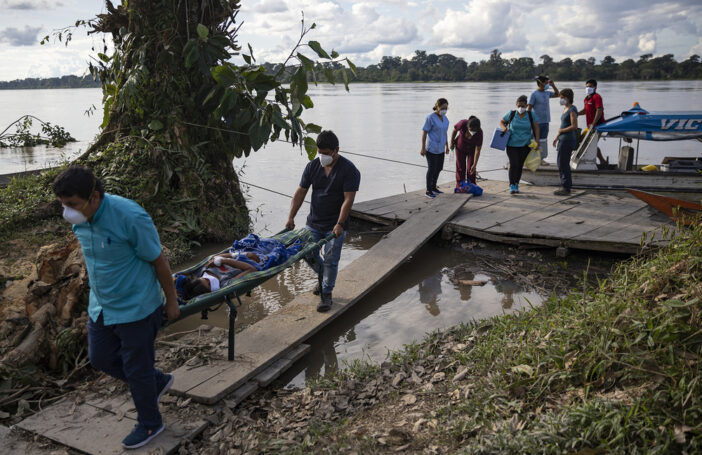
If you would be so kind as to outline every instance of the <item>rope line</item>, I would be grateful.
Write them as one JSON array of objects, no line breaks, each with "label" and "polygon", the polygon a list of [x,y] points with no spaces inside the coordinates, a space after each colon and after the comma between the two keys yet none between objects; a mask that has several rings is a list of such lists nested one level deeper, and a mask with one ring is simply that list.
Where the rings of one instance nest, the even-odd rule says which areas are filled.
[{"label": "rope line", "polygon": [[[346,151],[342,151],[342,153],[368,158],[391,162],[401,164],[423,168],[427,169],[427,166],[419,164],[387,158]],[[248,136],[249,133],[228,129],[205,125],[198,124],[187,122],[181,122],[187,125],[231,133]],[[505,170],[505,167],[477,171],[484,173],[488,172],[501,171]],[[277,139],[275,142],[292,143],[292,141],[281,139]],[[454,172],[446,169],[442,169],[442,172],[453,174]]]},{"label": "rope line", "polygon": [[[286,197],[292,200],[293,196],[274,190],[246,182],[240,179],[240,183],[263,190]],[[302,201],[309,204],[310,202],[306,200]]]},{"label": "rope line", "polygon": [[[374,159],[402,164],[423,168],[427,169],[427,166],[419,164],[413,163],[397,160],[386,158],[369,155],[346,151],[341,151],[342,153],[347,154],[354,155]],[[503,167],[494,169],[486,170],[481,170],[477,172],[484,172],[503,171],[506,169]],[[454,172],[446,169],[442,169],[442,172],[453,174]]]}]

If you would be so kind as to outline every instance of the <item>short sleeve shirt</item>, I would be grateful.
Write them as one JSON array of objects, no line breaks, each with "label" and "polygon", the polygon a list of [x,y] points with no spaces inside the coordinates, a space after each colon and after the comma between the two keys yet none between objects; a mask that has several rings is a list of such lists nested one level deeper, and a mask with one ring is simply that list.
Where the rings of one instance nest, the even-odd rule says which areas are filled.
[{"label": "short sleeve shirt", "polygon": [[90,291],[88,311],[91,320],[96,321],[102,312],[105,325],[123,324],[143,319],[155,311],[162,303],[161,288],[151,263],[161,255],[161,245],[159,236],[151,218],[142,207],[132,200],[106,193],[98,210],[91,221],[73,225],[73,230],[81,245],[89,277]]},{"label": "short sleeve shirt", "polygon": [[[563,129],[567,128],[571,126],[571,113],[574,112],[577,118],[578,109],[574,106],[571,106],[568,110],[561,115],[561,121],[560,128]],[[575,130],[560,134],[559,139],[562,141],[569,141],[576,142],[576,135]]]},{"label": "short sleeve shirt", "polygon": [[[307,218],[307,225],[317,230],[324,232],[331,231],[337,223],[341,208],[343,204],[345,192],[355,192],[359,190],[360,182],[360,173],[351,161],[340,155],[327,177],[323,166],[318,159],[311,160],[304,169],[300,184],[300,187],[307,189],[311,186],[312,190],[310,213]],[[349,225],[348,218],[344,223],[343,229],[347,230]]]},{"label": "short sleeve shirt", "polygon": [[428,138],[426,146],[426,151],[430,153],[437,154],[444,153],[447,142],[447,134],[450,123],[446,115],[440,118],[435,112],[427,116],[422,130],[426,132]]},{"label": "short sleeve shirt", "polygon": [[[519,114],[515,113],[514,117],[509,127],[510,135],[507,145],[513,147],[519,147],[528,145],[531,141],[533,134],[532,126],[530,122],[529,112],[525,112],[523,118],[520,118]],[[511,111],[506,113],[503,118],[505,122],[508,122],[511,114]],[[532,112],[533,120],[537,123],[539,122],[539,118],[536,113]]]},{"label": "short sleeve shirt", "polygon": [[594,93],[593,95],[584,99],[584,108],[586,117],[587,127],[593,123],[596,113],[596,111],[599,107],[603,110],[599,123],[604,122],[604,109],[602,97],[598,93]]},{"label": "short sleeve shirt", "polygon": [[554,92],[547,90],[542,91],[536,90],[530,96],[528,103],[533,106],[532,112],[536,114],[539,119],[538,123],[550,123],[551,118],[550,115],[550,100],[554,93]]},{"label": "short sleeve shirt", "polygon": [[456,145],[457,149],[464,153],[473,154],[475,151],[476,145],[482,147],[483,139],[483,133],[481,129],[469,139],[465,138],[465,134],[468,129],[468,120],[464,119],[457,123],[454,127],[459,133]]}]

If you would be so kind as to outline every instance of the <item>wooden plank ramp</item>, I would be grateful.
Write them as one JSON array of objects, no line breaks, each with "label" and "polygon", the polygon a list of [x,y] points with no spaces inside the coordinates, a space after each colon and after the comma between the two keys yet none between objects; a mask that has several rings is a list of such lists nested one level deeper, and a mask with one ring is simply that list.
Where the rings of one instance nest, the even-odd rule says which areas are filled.
[{"label": "wooden plank ramp", "polygon": [[[509,195],[507,182],[481,181],[484,192],[482,196],[473,198],[447,223],[445,230],[455,232],[486,240],[516,245],[533,245],[551,247],[568,247],[596,251],[633,254],[640,251],[642,234],[647,233],[646,246],[665,243],[661,236],[661,227],[673,224],[663,216],[648,208],[646,204],[624,192],[618,191],[573,191],[568,197],[553,196],[553,188],[523,185],[520,194]],[[422,190],[354,204],[351,215],[357,218],[384,224],[398,224],[429,203]],[[445,191],[452,191],[451,184],[441,187]]]},{"label": "wooden plank ramp", "polygon": [[18,428],[39,434],[54,441],[85,453],[96,455],[143,454],[156,453],[169,454],[174,453],[183,440],[189,440],[198,435],[208,424],[202,420],[183,422],[177,420],[166,411],[163,415],[166,429],[145,447],[133,450],[127,450],[122,447],[121,440],[136,426],[136,416],[133,410],[133,404],[129,395],[122,395],[110,400],[105,400],[96,405],[86,402],[78,405],[74,400],[65,399],[28,418],[17,424]]},{"label": "wooden plank ramp", "polygon": [[[275,372],[287,367],[285,362],[277,362],[296,349],[303,342],[338,317],[385,279],[442,228],[445,222],[453,217],[471,197],[464,195],[445,194],[433,199],[425,198],[427,203],[418,208],[405,222],[382,239],[362,256],[350,264],[339,273],[334,291],[334,304],[330,312],[320,313],[315,310],[319,299],[310,292],[299,296],[279,311],[248,327],[236,335],[236,359],[231,362],[223,360],[192,368],[185,365],[173,372],[175,379],[171,392],[191,397],[195,401],[209,404],[217,402],[232,392],[243,387],[247,391],[253,391],[257,385],[270,380],[270,375],[263,372],[272,365]],[[233,395],[238,399],[242,395],[237,392]]]}]

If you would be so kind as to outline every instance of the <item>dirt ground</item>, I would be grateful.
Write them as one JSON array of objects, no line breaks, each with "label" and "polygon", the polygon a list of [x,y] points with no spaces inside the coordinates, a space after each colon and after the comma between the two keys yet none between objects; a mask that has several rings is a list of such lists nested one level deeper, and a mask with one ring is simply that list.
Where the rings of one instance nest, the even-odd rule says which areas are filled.
[{"label": "dirt ground", "polygon": [[[350,453],[443,453],[445,449],[433,443],[436,429],[436,409],[471,393],[471,380],[469,371],[454,371],[451,365],[441,364],[444,353],[466,348],[465,344],[453,338],[450,329],[435,345],[438,355],[420,356],[412,362],[399,367],[386,362],[366,374],[340,372],[341,378],[331,389],[322,384],[300,390],[288,390],[278,383],[256,393],[235,407],[228,398],[213,406],[204,406],[170,395],[165,396],[161,404],[168,415],[179,420],[206,419],[211,423],[203,435],[181,447],[180,453],[234,454],[255,453],[276,453],[301,441],[311,448],[343,440]],[[554,259],[552,250],[528,250],[504,247],[463,237],[442,242],[444,246],[462,250],[477,257],[481,271],[488,272],[493,280],[509,279],[546,296],[566,292],[587,273],[591,281],[607,275],[616,258],[609,256],[584,257],[576,255],[566,259]],[[202,327],[196,331],[184,334],[171,334],[157,340],[157,364],[163,371],[170,371],[189,361],[205,362],[221,356],[226,342],[226,331]],[[35,240],[33,236],[13,241],[0,257],[0,272],[4,280],[0,313],[4,318],[21,316],[24,311],[23,297],[35,266],[35,254],[31,254],[29,246]],[[94,393],[113,394],[128,392],[124,384],[91,370],[84,362],[80,372],[67,384],[63,383],[58,396],[66,395],[78,402],[86,396]],[[72,451],[39,437],[12,430],[6,440],[7,447],[19,453],[73,453]],[[457,283],[474,274],[473,266],[455,267],[449,274],[450,280]],[[341,420],[345,422],[344,434],[327,434],[326,427]],[[27,416],[5,416],[1,422],[10,425]],[[54,233],[52,239],[63,237]]]}]

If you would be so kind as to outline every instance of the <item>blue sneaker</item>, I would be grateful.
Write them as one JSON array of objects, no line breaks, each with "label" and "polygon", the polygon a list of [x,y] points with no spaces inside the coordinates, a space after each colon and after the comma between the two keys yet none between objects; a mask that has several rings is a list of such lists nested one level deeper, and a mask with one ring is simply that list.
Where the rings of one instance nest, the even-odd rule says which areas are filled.
[{"label": "blue sneaker", "polygon": [[165,425],[163,424],[158,428],[149,430],[144,426],[142,424],[138,423],[131,432],[122,442],[123,447],[127,449],[133,449],[141,447],[147,444],[165,429]]},{"label": "blue sneaker", "polygon": [[515,193],[517,193],[518,195],[519,191],[519,185],[517,184],[514,185],[515,189]]},{"label": "blue sneaker", "polygon": [[510,183],[509,190],[510,190],[510,194],[514,194],[518,193],[518,189],[517,185],[511,184]]},{"label": "blue sneaker", "polygon": [[431,198],[432,199],[436,197],[436,196],[433,192],[429,191],[426,191],[425,195],[429,198]]},{"label": "blue sneaker", "polygon": [[157,403],[161,401],[162,396],[170,389],[174,382],[174,376],[171,374],[164,374],[163,379],[160,384],[157,382],[157,389],[159,392],[157,398]]},{"label": "blue sneaker", "polygon": [[435,194],[433,195],[443,194],[443,192],[435,188],[431,191]]}]

